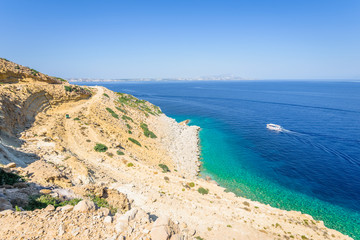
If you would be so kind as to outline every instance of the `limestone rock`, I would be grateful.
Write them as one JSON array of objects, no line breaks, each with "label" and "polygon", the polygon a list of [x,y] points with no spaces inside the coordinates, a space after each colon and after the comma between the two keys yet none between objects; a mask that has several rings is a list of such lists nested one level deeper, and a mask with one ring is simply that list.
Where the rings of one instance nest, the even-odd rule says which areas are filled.
[{"label": "limestone rock", "polygon": [[8,164],[4,167],[7,168],[15,168],[16,167],[16,163],[13,162]]},{"label": "limestone rock", "polygon": [[13,208],[10,202],[4,198],[0,198],[0,211],[6,210],[10,209],[8,210],[13,210]]},{"label": "limestone rock", "polygon": [[43,210],[48,211],[54,211],[55,209],[56,208],[52,205],[49,205]]},{"label": "limestone rock", "polygon": [[86,212],[94,211],[96,209],[95,204],[91,201],[87,200],[83,200],[81,201],[75,206],[73,210],[75,211]]}]

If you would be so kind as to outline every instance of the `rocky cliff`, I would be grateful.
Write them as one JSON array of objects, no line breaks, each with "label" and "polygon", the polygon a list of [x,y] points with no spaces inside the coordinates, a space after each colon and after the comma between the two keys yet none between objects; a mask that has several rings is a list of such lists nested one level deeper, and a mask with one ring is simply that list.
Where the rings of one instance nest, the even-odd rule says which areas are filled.
[{"label": "rocky cliff", "polygon": [[183,239],[351,239],[338,232],[325,227],[323,223],[301,213],[285,211],[235,196],[209,179],[205,180],[197,177],[199,167],[198,156],[198,127],[176,122],[162,113],[159,107],[127,94],[114,92],[102,87],[79,87],[0,58],[0,176],[0,239],[55,239]]}]

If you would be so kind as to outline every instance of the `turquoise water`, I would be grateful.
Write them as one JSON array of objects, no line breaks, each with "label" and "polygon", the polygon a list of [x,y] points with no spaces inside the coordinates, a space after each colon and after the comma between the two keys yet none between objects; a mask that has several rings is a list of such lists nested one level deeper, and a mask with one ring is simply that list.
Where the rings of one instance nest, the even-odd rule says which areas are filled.
[{"label": "turquoise water", "polygon": [[360,214],[345,208],[340,207],[307,195],[285,188],[258,175],[255,169],[259,166],[244,165],[238,161],[239,158],[248,159],[253,159],[254,165],[257,163],[256,159],[262,157],[251,151],[241,146],[237,146],[235,150],[231,143],[232,139],[231,134],[222,129],[222,123],[213,119],[205,118],[199,118],[195,116],[173,116],[176,120],[181,121],[187,119],[191,119],[190,125],[194,125],[201,126],[200,137],[202,168],[202,174],[210,176],[222,186],[228,189],[238,195],[276,207],[287,210],[295,210],[309,214],[316,220],[322,220],[327,227],[334,229],[358,239],[360,232],[359,226],[360,222]]},{"label": "turquoise water", "polygon": [[[356,239],[360,239],[360,104],[360,83],[352,82],[248,82],[225,82],[129,83],[101,84],[113,90],[132,94],[139,98],[147,100],[161,107],[164,113],[179,120],[191,119],[191,124],[200,126],[202,169],[202,174],[210,176],[224,187],[238,195],[283,209],[300,211],[312,215],[315,219],[324,221],[326,226],[335,229]],[[289,131],[278,133],[266,129],[267,122],[279,124]]]}]

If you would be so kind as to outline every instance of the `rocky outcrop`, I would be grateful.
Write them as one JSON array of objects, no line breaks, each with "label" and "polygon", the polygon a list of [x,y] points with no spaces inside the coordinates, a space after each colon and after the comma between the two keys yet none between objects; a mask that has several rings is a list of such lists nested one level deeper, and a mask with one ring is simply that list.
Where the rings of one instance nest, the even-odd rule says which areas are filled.
[{"label": "rocky outcrop", "polygon": [[0,58],[0,83],[15,83],[26,82],[28,83],[36,81],[53,84],[61,84],[65,82],[66,81],[60,78],[52,77],[51,77],[28,67],[23,66],[10,61],[3,58]]}]

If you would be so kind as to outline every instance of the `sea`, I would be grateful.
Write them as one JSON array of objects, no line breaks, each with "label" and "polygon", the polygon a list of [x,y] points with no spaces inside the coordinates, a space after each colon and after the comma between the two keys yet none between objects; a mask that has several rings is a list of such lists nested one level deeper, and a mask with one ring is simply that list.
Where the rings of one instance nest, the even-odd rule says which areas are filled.
[{"label": "sea", "polygon": [[[190,125],[201,126],[200,136],[201,158],[202,164],[201,177],[209,176],[228,190],[240,196],[282,209],[299,211],[313,216],[315,220],[323,221],[326,227],[335,229],[356,239],[360,239],[360,81],[196,81],[140,82],[84,83],[84,85],[102,85],[114,91],[131,94],[138,98],[147,100],[160,107],[165,114],[179,121],[190,119]],[[280,124],[284,130],[279,132],[265,128],[268,123]]]}]

